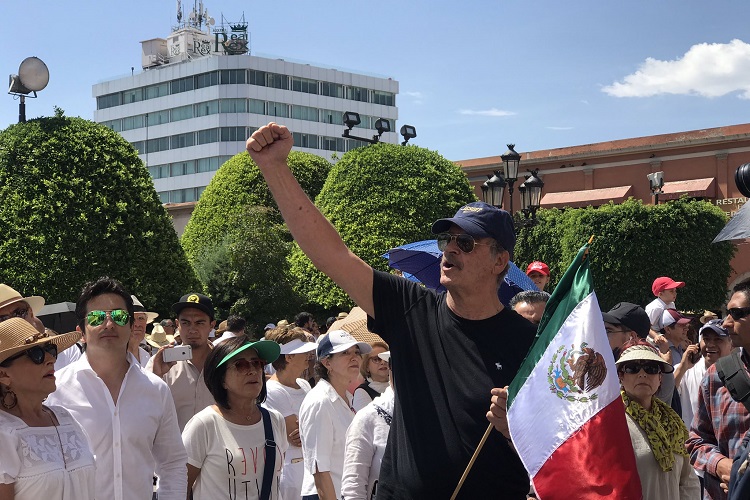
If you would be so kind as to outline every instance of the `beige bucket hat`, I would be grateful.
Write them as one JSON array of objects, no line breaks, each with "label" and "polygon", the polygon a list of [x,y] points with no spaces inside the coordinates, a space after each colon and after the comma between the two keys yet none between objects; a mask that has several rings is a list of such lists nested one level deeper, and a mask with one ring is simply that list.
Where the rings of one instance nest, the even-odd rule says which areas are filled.
[{"label": "beige bucket hat", "polygon": [[173,335],[167,335],[163,327],[159,324],[155,324],[151,334],[145,336],[146,341],[152,346],[159,348],[174,343],[175,339]]},{"label": "beige bucket hat", "polygon": [[0,284],[0,309],[16,302],[24,301],[28,303],[35,315],[41,310],[45,303],[45,299],[40,296],[36,296],[22,297],[20,293],[6,284]]}]

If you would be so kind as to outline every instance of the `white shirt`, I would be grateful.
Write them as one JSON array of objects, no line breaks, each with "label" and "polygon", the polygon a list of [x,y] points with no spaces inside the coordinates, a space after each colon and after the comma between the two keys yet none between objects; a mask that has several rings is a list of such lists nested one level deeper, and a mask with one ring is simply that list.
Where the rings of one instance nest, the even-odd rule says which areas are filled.
[{"label": "white shirt", "polygon": [[61,352],[59,352],[56,360],[54,366],[54,370],[57,371],[74,362],[78,360],[82,355],[82,350],[78,344],[74,344],[74,345],[68,348]]},{"label": "white shirt", "polygon": [[88,440],[83,429],[63,407],[50,406],[58,420],[59,426],[30,427],[22,420],[4,411],[0,412],[0,483],[14,485],[14,500],[93,500],[95,496],[95,478],[96,472],[93,455],[90,449]]},{"label": "white shirt", "polygon": [[346,451],[343,474],[341,496],[344,500],[369,500],[376,491],[376,486],[379,476],[382,461],[390,430],[390,423],[387,419],[392,418],[394,406],[394,392],[390,386],[382,394],[357,413],[347,431],[346,442]]},{"label": "white shirt", "polygon": [[[357,411],[359,411],[368,405],[373,400],[367,392],[364,389],[358,388],[353,392],[352,407]],[[366,382],[368,383],[369,387],[373,389],[380,394],[383,394],[389,386],[389,381],[382,382],[378,382],[368,378]]]},{"label": "white shirt", "polygon": [[662,320],[662,316],[665,309],[675,309],[675,302],[665,303],[661,298],[657,297],[645,307],[645,311],[649,317],[652,326],[650,327],[655,331],[660,331],[663,327]]},{"label": "white shirt", "polygon": [[[183,439],[188,455],[188,463],[201,470],[193,488],[193,500],[209,500],[221,498],[233,499],[254,500],[259,498],[265,467],[265,434],[263,420],[251,425],[239,425],[230,422],[216,412],[213,407],[208,407],[199,412],[188,422],[183,433]],[[283,455],[287,448],[285,422],[281,415],[273,410],[269,410],[276,448],[276,455],[270,500],[279,500],[279,478],[283,463]]]},{"label": "white shirt", "polygon": [[143,500],[152,498],[154,471],[159,477],[159,500],[185,500],[187,487],[187,457],[179,431],[174,404],[166,383],[154,375],[141,369],[133,355],[127,354],[128,366],[115,406],[108,388],[90,366],[87,355],[57,373],[57,390],[48,397],[48,403],[65,407],[84,428],[88,434],[97,465],[96,489],[97,497],[115,500]]},{"label": "white shirt", "polygon": [[139,364],[142,368],[146,366],[151,357],[151,355],[146,350],[139,346],[139,356],[138,358]]},{"label": "white shirt", "polygon": [[304,461],[304,473],[302,495],[317,495],[313,474],[317,471],[330,473],[336,494],[336,498],[340,498],[345,450],[346,431],[354,416],[354,412],[350,405],[351,395],[347,393],[346,402],[327,380],[321,379],[305,398],[300,409],[299,422]]},{"label": "white shirt", "polygon": [[687,428],[690,429],[693,418],[698,408],[698,401],[702,380],[707,371],[705,360],[703,358],[683,374],[678,391],[680,397],[682,412],[682,418]]}]

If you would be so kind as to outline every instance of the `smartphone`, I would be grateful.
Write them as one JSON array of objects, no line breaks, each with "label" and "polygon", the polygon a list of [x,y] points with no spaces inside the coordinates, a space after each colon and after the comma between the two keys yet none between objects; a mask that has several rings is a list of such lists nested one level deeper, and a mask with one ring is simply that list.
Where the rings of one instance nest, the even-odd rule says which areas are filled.
[{"label": "smartphone", "polygon": [[192,359],[192,349],[190,345],[182,345],[166,349],[163,352],[163,359],[165,362],[169,362]]},{"label": "smartphone", "polygon": [[700,348],[698,351],[690,355],[690,359],[691,363],[695,364],[696,363],[701,359],[701,353]]}]

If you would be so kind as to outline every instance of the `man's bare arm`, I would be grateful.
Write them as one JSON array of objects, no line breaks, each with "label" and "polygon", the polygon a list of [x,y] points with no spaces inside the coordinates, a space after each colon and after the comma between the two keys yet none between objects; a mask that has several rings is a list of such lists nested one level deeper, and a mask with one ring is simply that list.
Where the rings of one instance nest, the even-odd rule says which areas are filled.
[{"label": "man's bare arm", "polygon": [[272,122],[253,133],[246,143],[247,150],[260,169],[290,231],[295,240],[314,265],[336,283],[370,316],[375,316],[372,296],[373,280],[373,269],[349,250],[336,230],[309,199],[292,174],[287,164],[287,157],[293,144],[292,136],[287,128]]}]

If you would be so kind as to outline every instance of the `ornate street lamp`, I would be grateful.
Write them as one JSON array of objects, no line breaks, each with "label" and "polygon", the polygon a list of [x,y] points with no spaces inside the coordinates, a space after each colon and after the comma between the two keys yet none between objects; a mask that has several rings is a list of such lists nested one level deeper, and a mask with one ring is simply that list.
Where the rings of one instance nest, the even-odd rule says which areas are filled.
[{"label": "ornate street lamp", "polygon": [[506,182],[501,172],[499,171],[494,171],[494,175],[490,176],[488,174],[488,179],[482,186],[482,196],[484,202],[497,208],[502,208],[503,198]]},{"label": "ornate street lamp", "polygon": [[537,224],[536,213],[540,206],[541,193],[544,183],[538,176],[538,169],[533,171],[529,171],[531,175],[518,188],[521,199],[521,208],[519,216],[514,219],[515,226],[517,231],[526,227],[531,227]]},{"label": "ornate street lamp", "polygon": [[520,166],[521,157],[514,149],[515,144],[507,144],[508,150],[501,157],[503,164],[506,183],[508,184],[510,212],[513,215],[513,186],[517,179],[519,164]]}]

